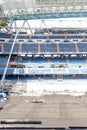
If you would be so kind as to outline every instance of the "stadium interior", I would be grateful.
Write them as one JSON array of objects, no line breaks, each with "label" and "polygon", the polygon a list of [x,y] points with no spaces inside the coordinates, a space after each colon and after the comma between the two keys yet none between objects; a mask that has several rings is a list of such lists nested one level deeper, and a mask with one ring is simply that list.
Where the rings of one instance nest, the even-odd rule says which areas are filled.
[{"label": "stadium interior", "polygon": [[[9,90],[10,88],[12,96],[16,94],[23,93],[19,92],[19,89],[16,90],[15,91],[11,90],[13,84],[15,89],[16,89],[18,83],[26,86],[30,89],[36,84],[38,88],[38,86],[43,88],[44,93],[48,93],[44,87],[40,86],[43,81],[49,86],[54,85],[54,89],[56,85],[60,85],[66,83],[71,83],[75,81],[79,82],[80,81],[86,86],[87,80],[87,0],[0,0],[0,82],[0,104],[2,100],[6,95],[8,100]],[[11,85],[9,82],[9,89],[3,86],[5,81],[11,81]],[[67,89],[63,89],[63,92],[69,93],[71,90]],[[78,93],[76,89],[71,91]],[[32,93],[37,91],[31,90],[31,94]],[[0,109],[4,108],[1,104]],[[85,90],[85,94],[87,94],[87,90]],[[61,110],[62,106],[60,102],[61,107],[60,108]],[[49,94],[51,91],[49,89]],[[53,92],[57,90],[52,90]],[[36,110],[38,108],[35,106]],[[71,84],[65,86],[72,85]],[[82,90],[81,88],[81,92],[83,92]],[[85,81],[86,83],[83,83]],[[35,88],[36,90],[36,85]],[[54,94],[56,93],[51,93]],[[42,101],[44,100],[39,100]],[[53,84],[52,83],[53,80]]]}]

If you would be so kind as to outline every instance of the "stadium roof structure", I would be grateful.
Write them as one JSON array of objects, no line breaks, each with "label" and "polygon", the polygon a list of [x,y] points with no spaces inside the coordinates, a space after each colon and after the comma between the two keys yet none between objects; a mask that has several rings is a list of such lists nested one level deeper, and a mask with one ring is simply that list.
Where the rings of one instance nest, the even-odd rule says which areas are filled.
[{"label": "stadium roof structure", "polygon": [[22,20],[26,19],[24,20],[35,19],[42,19],[55,18],[59,18],[76,17],[87,17],[87,0],[0,0],[0,13],[2,14],[1,16],[8,18],[10,20]]},{"label": "stadium roof structure", "polygon": [[[87,28],[87,0],[0,0],[0,29],[2,29],[10,32],[14,31],[17,32],[17,31],[23,24],[23,28],[20,30],[29,30],[30,33],[34,33],[33,32],[32,30],[44,28],[65,28],[85,28],[83,29]],[[71,19],[66,19],[69,18]],[[75,18],[77,19],[72,19]],[[83,16],[83,20],[82,18]]]}]

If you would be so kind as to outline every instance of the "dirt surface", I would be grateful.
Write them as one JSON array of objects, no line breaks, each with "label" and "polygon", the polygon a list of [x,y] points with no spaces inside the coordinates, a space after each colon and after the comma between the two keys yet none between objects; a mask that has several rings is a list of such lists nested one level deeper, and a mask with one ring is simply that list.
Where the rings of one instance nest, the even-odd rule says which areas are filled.
[{"label": "dirt surface", "polygon": [[[1,124],[0,127],[7,127],[5,126],[11,127],[15,126],[22,127],[22,126],[29,127],[61,127],[78,126],[87,126],[87,96],[77,97],[75,97],[67,95],[45,95],[43,96],[38,97],[28,96],[18,96],[12,97],[10,103],[7,105],[1,110],[0,111],[0,119],[3,120],[3,119],[10,120],[14,119],[23,120],[27,120],[25,119],[32,121],[41,121],[41,124],[5,124]],[[42,99],[46,101],[43,103],[31,103],[33,99]]]}]

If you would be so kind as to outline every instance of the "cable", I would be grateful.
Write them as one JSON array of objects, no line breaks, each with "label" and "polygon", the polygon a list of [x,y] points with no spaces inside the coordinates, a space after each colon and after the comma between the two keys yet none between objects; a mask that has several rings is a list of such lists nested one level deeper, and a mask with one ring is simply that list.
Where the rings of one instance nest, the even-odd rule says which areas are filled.
[{"label": "cable", "polygon": [[4,87],[4,82],[6,74],[8,67],[11,56],[14,48],[14,44],[15,45],[18,33],[20,32],[22,27],[23,27],[25,22],[23,24],[17,32],[15,36],[14,42],[13,42],[10,53],[8,59],[4,72],[2,78],[1,83],[1,87]]}]

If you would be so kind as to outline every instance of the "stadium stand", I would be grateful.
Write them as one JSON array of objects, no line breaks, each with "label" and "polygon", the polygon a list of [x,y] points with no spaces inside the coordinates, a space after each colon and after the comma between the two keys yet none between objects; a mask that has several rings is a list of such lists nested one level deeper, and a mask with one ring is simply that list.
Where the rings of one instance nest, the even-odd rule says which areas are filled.
[{"label": "stadium stand", "polygon": [[[63,31],[59,31],[55,33],[55,31],[48,35],[47,33],[47,35],[43,33],[43,34],[39,32],[32,34],[34,35],[29,35],[26,33],[19,33],[17,37],[16,42],[13,49],[12,56],[10,60],[9,67],[7,71],[7,78],[11,75],[13,75],[18,76],[16,75],[24,76],[31,75],[35,76],[39,75],[40,76],[44,76],[45,74],[45,77],[49,75],[50,76],[55,75],[57,78],[58,76],[57,75],[62,75],[62,77],[66,77],[67,79],[68,75],[72,75],[71,77],[73,77],[73,75],[79,77],[80,76],[83,74],[85,77],[87,74],[86,68],[87,56],[87,51],[86,34],[85,32],[84,36],[80,34],[80,30],[75,33],[75,30],[70,32],[69,33],[70,29],[65,35]],[[15,37],[15,33],[10,34],[8,33],[4,33],[0,32],[0,42],[0,75],[2,75],[6,64],[9,53],[11,50],[12,45]],[[79,43],[78,40],[78,39],[80,39]],[[73,67],[76,66],[76,68]],[[37,41],[40,40],[42,41]],[[4,42],[3,40],[4,38]]]}]

